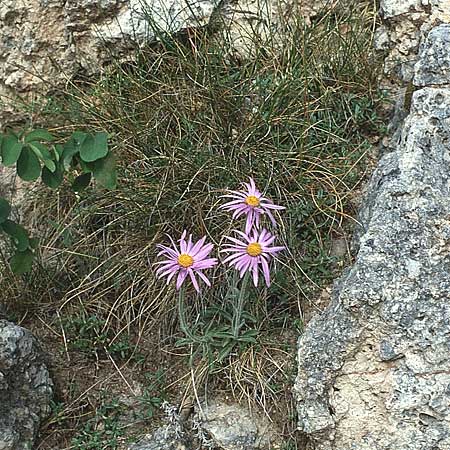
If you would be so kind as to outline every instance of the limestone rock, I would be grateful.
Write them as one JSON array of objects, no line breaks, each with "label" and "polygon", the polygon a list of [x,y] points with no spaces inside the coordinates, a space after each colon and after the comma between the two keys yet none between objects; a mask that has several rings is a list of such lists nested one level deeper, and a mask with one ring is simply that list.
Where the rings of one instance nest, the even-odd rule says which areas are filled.
[{"label": "limestone rock", "polygon": [[[298,401],[299,429],[308,434],[315,450],[450,450],[450,181],[450,88],[426,87],[413,93],[410,115],[405,120],[395,150],[382,158],[370,182],[360,216],[361,227],[356,236],[358,250],[355,265],[348,270],[337,284],[331,304],[325,311],[310,322],[299,342],[298,356],[299,368],[295,389]],[[436,42],[432,35],[428,42]]]},{"label": "limestone rock", "polygon": [[273,33],[278,17],[288,10],[293,0],[190,0],[186,2],[178,0],[40,0],[1,0],[0,5],[0,127],[15,120],[20,120],[27,114],[20,109],[21,99],[33,100],[51,92],[73,79],[89,77],[98,73],[111,62],[133,60],[140,45],[155,39],[156,31],[174,33],[189,27],[204,27],[214,18],[219,24],[231,24],[229,39],[237,45],[245,46],[244,40],[255,33]]},{"label": "limestone rock", "polygon": [[384,74],[383,87],[394,92],[392,97],[397,97],[397,88],[412,81],[414,74],[414,66],[418,60],[419,48],[420,41],[432,28],[444,23],[450,23],[450,0],[380,0],[380,14],[383,19],[383,23],[377,31],[375,37],[375,47],[384,52]]},{"label": "limestone rock", "polygon": [[62,2],[58,0],[29,0],[25,2],[13,0],[0,1],[0,99],[3,104],[3,110],[0,119],[0,124],[21,117],[21,113],[14,101],[17,96],[44,94],[62,85],[69,80],[80,75],[87,76],[97,73],[106,65],[114,59],[119,58],[123,59],[130,58],[141,42],[154,37],[154,31],[148,24],[152,23],[159,29],[169,32],[177,31],[186,26],[202,26],[206,24],[218,0],[194,0],[186,3],[175,0],[69,0]]},{"label": "limestone rock", "polygon": [[380,0],[380,11],[381,15],[385,18],[389,18],[401,15],[421,8],[422,4],[421,0]]},{"label": "limestone rock", "polygon": [[420,56],[419,60],[416,65],[415,70],[414,85],[419,86],[450,84],[450,24],[445,24],[435,28],[428,34],[427,38],[421,47]]},{"label": "limestone rock", "polygon": [[246,450],[261,449],[268,450],[281,448],[280,438],[273,424],[261,413],[254,411],[250,411],[245,407],[238,404],[229,404],[215,400],[203,405],[198,412],[198,420],[203,431],[209,435],[216,446],[224,450]]},{"label": "limestone rock", "polygon": [[52,395],[53,385],[38,345],[36,341],[30,332],[5,320],[0,320],[0,450],[27,450],[31,449],[41,421],[47,417],[50,411],[50,402]]},{"label": "limestone rock", "polygon": [[147,436],[137,443],[128,448],[130,450],[186,450],[190,449],[186,445],[183,435],[177,428],[172,425],[165,425],[156,430],[154,433]]}]

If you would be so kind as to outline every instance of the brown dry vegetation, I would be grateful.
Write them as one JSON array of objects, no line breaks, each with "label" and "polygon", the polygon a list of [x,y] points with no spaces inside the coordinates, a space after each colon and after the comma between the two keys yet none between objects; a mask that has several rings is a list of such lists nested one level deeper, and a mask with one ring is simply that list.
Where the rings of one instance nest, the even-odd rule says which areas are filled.
[{"label": "brown dry vegetation", "polygon": [[[120,164],[119,187],[112,193],[93,187],[77,195],[66,185],[57,193],[37,188],[33,193],[32,225],[42,236],[41,257],[32,274],[17,279],[4,268],[0,288],[9,317],[32,329],[43,343],[58,388],[53,415],[45,425],[39,449],[111,449],[124,447],[126,438],[155,427],[161,414],[160,404],[164,400],[183,408],[213,393],[236,398],[262,410],[282,427],[287,449],[296,449],[295,416],[290,388],[295,371],[295,343],[306,318],[326,303],[330,284],[351,256],[343,244],[352,226],[361,185],[371,165],[371,143],[382,131],[383,119],[376,113],[383,99],[376,87],[379,63],[371,49],[375,13],[372,4],[357,2],[327,10],[308,26],[299,18],[291,21],[281,46],[259,41],[252,59],[237,58],[214,33],[201,32],[173,37],[161,36],[160,42],[140,50],[134,63],[118,64],[108,69],[98,80],[75,83],[46,103],[42,120],[60,119],[53,131],[63,134],[76,129],[108,131]],[[190,332],[187,336],[180,328],[176,291],[155,278],[152,264],[156,258],[155,243],[165,241],[165,231],[176,236],[187,228],[196,236],[206,235],[217,247],[236,224],[218,206],[224,189],[235,189],[251,175],[268,196],[288,209],[280,216],[279,241],[289,249],[280,260],[273,274],[273,287],[253,289],[247,299],[242,333],[254,331],[255,341],[237,339],[224,355],[221,351],[231,340],[217,337],[217,331],[227,330],[237,309],[228,289],[233,274],[220,268],[211,273],[215,285],[198,298],[190,288],[184,313]]]}]

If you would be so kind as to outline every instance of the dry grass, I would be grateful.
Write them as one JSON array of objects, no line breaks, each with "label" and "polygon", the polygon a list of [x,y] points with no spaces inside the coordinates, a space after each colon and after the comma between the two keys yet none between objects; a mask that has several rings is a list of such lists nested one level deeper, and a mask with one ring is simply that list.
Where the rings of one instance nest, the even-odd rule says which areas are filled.
[{"label": "dry grass", "polygon": [[[174,37],[163,36],[160,42],[140,50],[135,62],[114,65],[94,82],[74,84],[57,100],[62,132],[71,129],[106,130],[110,135],[120,162],[120,185],[114,193],[91,188],[78,197],[65,187],[57,194],[40,191],[36,193],[35,227],[43,231],[41,265],[29,276],[19,280],[4,272],[1,289],[11,310],[18,318],[37,313],[67,348],[71,332],[66,323],[91,316],[101,319],[91,338],[105,336],[103,354],[113,361],[117,373],[131,362],[133,353],[121,361],[110,349],[124,338],[141,352],[150,338],[155,351],[169,351],[171,360],[184,362],[171,383],[184,386],[185,397],[195,399],[206,385],[231,392],[237,398],[257,403],[272,417],[277,406],[289,403],[296,334],[301,327],[304,309],[313,306],[317,296],[338,272],[330,248],[331,239],[346,233],[353,220],[357,194],[368,167],[369,138],[378,134],[383,123],[376,110],[382,99],[376,87],[379,64],[371,49],[374,14],[372,5],[360,2],[326,11],[307,27],[300,19],[291,22],[280,46],[258,41],[253,59],[238,58],[223,41],[204,29]],[[206,235],[217,247],[236,224],[218,207],[223,190],[236,188],[251,175],[269,197],[288,208],[279,218],[283,225],[277,230],[280,242],[289,247],[273,274],[273,287],[252,290],[246,304],[246,319],[242,331],[257,330],[255,343],[237,342],[225,357],[218,358],[221,342],[211,337],[216,329],[226,329],[236,309],[227,292],[231,273],[220,268],[213,273],[214,286],[199,298],[189,289],[186,320],[195,338],[187,341],[179,327],[176,292],[156,279],[151,265],[155,260],[155,244],[166,240],[164,232],[177,236],[186,228],[196,236]]]}]

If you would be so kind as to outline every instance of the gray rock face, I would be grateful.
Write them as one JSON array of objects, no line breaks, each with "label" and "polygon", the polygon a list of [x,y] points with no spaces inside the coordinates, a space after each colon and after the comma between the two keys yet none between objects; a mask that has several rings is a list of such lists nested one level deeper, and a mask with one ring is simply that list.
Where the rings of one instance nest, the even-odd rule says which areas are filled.
[{"label": "gray rock face", "polygon": [[281,440],[274,427],[267,417],[259,413],[250,411],[245,407],[238,404],[229,404],[219,401],[212,401],[202,406],[202,410],[198,412],[198,421],[203,431],[209,435],[216,446],[224,450],[251,450],[255,449],[268,450],[281,448]]},{"label": "gray rock face", "polygon": [[[361,229],[357,233],[358,252],[355,263],[336,285],[332,303],[323,313],[313,319],[300,339],[298,353],[299,369],[295,390],[298,401],[299,429],[308,434],[316,450],[450,450],[450,144],[450,88],[425,87],[413,94],[410,114],[404,122],[396,149],[382,158],[371,180],[360,216]],[[439,53],[449,27],[442,26],[435,29],[422,50],[421,55],[435,55]],[[417,66],[419,79],[435,79],[436,66],[422,61]]]},{"label": "gray rock face", "polygon": [[[382,81],[386,88],[396,88],[406,82],[410,82],[414,75],[414,66],[418,59],[419,45],[421,38],[437,25],[450,22],[450,0],[380,0],[380,15],[384,19],[377,31],[375,37],[375,47],[383,52],[384,58],[384,73],[386,78]],[[395,97],[399,96],[397,91]]]},{"label": "gray rock face", "polygon": [[427,38],[421,47],[419,58],[415,68],[414,85],[419,86],[450,84],[450,24],[445,24],[431,30]]},{"label": "gray rock face", "polygon": [[35,437],[41,421],[48,416],[50,409],[50,403],[53,385],[36,341],[29,331],[4,320],[0,320],[0,450],[28,450],[32,448]]},{"label": "gray rock face", "polygon": [[182,432],[172,425],[167,425],[158,429],[152,434],[148,435],[140,441],[128,448],[130,450],[186,450],[188,449]]}]

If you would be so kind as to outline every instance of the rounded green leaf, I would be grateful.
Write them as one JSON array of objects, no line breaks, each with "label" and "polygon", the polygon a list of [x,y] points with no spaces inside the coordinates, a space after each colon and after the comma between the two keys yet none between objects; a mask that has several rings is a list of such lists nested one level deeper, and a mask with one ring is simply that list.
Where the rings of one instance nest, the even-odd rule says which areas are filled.
[{"label": "rounded green leaf", "polygon": [[17,162],[17,172],[20,178],[21,178],[25,181],[35,181],[41,174],[41,166],[39,160],[34,152],[27,147],[25,147],[22,152]]},{"label": "rounded green leaf", "polygon": [[36,141],[45,141],[50,142],[55,140],[55,138],[51,133],[46,130],[42,129],[36,129],[38,130],[31,131],[25,138],[25,143],[28,143]]},{"label": "rounded green leaf", "polygon": [[34,142],[29,144],[29,146],[40,159],[44,161],[45,160],[51,160],[52,156],[49,150],[45,145],[38,142]]},{"label": "rounded green leaf", "polygon": [[111,190],[116,188],[117,184],[117,180],[116,163],[115,156],[110,152],[106,157],[99,160],[95,162],[93,172],[94,177],[97,182],[104,187]]},{"label": "rounded green leaf", "polygon": [[64,170],[68,170],[71,166],[73,157],[79,152],[79,147],[73,139],[71,138],[69,141],[64,144],[63,151],[61,157],[63,164]]},{"label": "rounded green leaf", "polygon": [[3,231],[9,235],[12,239],[18,251],[25,251],[29,246],[29,239],[28,232],[20,225],[11,220],[7,220],[0,225]]},{"label": "rounded green leaf", "polygon": [[8,201],[2,198],[0,198],[0,223],[3,223],[8,217],[11,211],[11,206]]},{"label": "rounded green leaf", "polygon": [[29,245],[31,249],[37,249],[39,245],[39,238],[34,237],[29,239]]},{"label": "rounded green leaf", "polygon": [[53,172],[50,171],[47,167],[43,167],[41,177],[44,184],[53,189],[55,189],[59,187],[63,180],[63,176],[62,171],[58,169]]},{"label": "rounded green leaf", "polygon": [[103,133],[97,133],[94,135],[88,134],[81,145],[80,150],[80,156],[83,161],[88,162],[92,162],[100,159],[105,157],[108,153],[107,133],[101,132]]},{"label": "rounded green leaf", "polygon": [[16,163],[20,156],[22,151],[23,145],[22,143],[18,141],[16,137],[10,135],[5,138],[2,143],[2,161],[5,166],[10,166]]},{"label": "rounded green leaf", "polygon": [[73,183],[72,185],[72,189],[76,192],[78,192],[84,189],[89,186],[91,179],[91,173],[84,173],[76,178]]},{"label": "rounded green leaf", "polygon": [[32,265],[33,260],[35,256],[31,250],[26,250],[24,251],[18,251],[14,254],[10,260],[10,266],[13,273],[20,275],[25,273],[31,271]]}]

